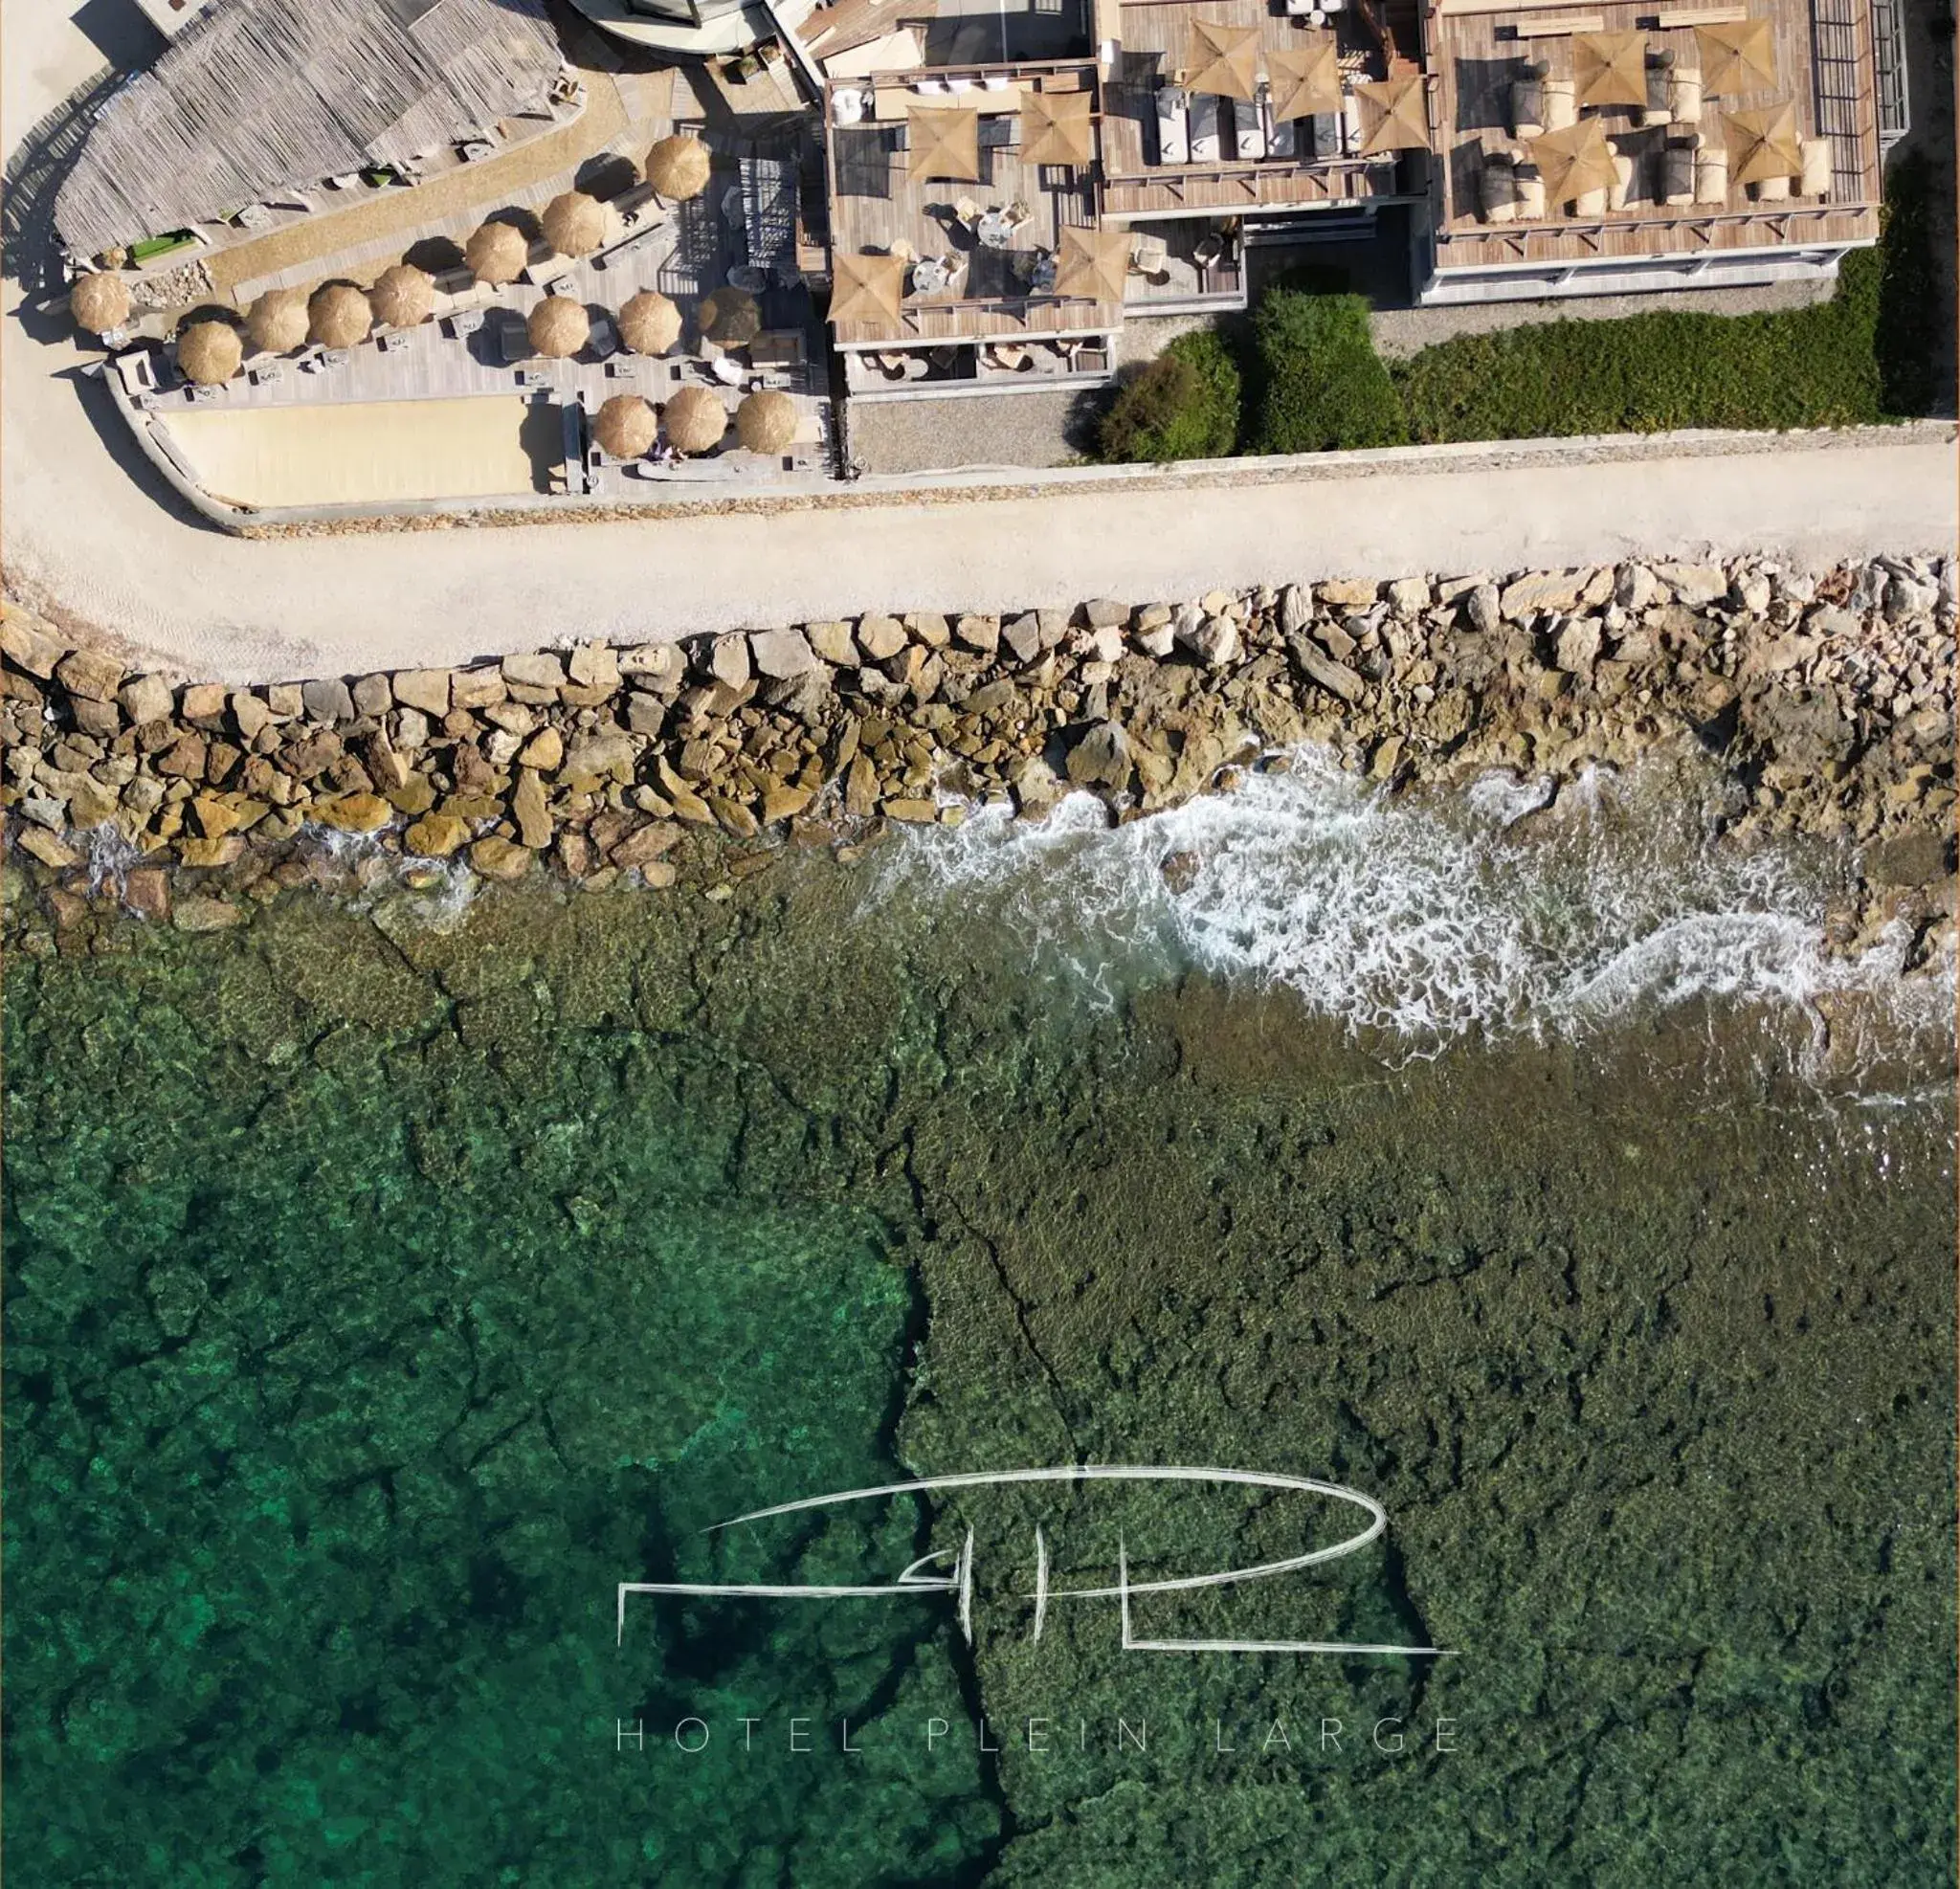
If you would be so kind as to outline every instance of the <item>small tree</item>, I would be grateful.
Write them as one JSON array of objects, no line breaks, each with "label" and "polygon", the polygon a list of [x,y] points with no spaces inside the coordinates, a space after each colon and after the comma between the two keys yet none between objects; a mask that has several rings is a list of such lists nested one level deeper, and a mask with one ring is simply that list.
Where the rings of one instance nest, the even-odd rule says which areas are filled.
[{"label": "small tree", "polygon": [[1388,371],[1374,351],[1366,299],[1352,294],[1318,295],[1276,285],[1261,297],[1254,321],[1258,421],[1255,448],[1262,454],[1290,454],[1392,446],[1407,443],[1408,430],[1402,403]]},{"label": "small tree", "polygon": [[1240,375],[1229,350],[1218,335],[1206,329],[1179,337],[1122,388],[1100,428],[1101,457],[1113,462],[1152,463],[1230,456],[1236,448],[1239,423]]}]

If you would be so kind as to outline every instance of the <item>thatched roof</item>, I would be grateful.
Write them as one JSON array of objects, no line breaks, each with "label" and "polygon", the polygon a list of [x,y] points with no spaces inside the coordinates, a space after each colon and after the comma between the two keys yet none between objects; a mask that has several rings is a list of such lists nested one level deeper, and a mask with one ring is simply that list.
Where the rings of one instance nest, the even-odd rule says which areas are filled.
[{"label": "thatched roof", "polygon": [[907,173],[913,180],[937,179],[978,182],[981,178],[978,138],[979,112],[974,107],[907,107]]},{"label": "thatched roof", "polygon": [[257,296],[247,314],[247,332],[255,349],[285,353],[304,345],[309,336],[308,298],[299,289],[270,289]]},{"label": "thatched roof", "polygon": [[833,322],[868,322],[894,325],[899,320],[904,286],[905,265],[901,258],[888,255],[857,254],[839,251],[833,257],[833,295],[829,317]]},{"label": "thatched roof", "polygon": [[641,290],[629,299],[619,311],[618,329],[622,341],[629,350],[643,355],[660,355],[668,351],[679,338],[682,324],[679,309],[670,299],[655,290]]},{"label": "thatched roof", "polygon": [[1087,91],[1069,93],[1023,93],[1021,160],[1025,164],[1080,167],[1093,162],[1092,97]]},{"label": "thatched roof", "polygon": [[463,247],[463,260],[470,265],[470,274],[496,289],[504,288],[524,273],[524,266],[531,258],[530,239],[513,223],[492,222],[478,224]]},{"label": "thatched roof", "polygon": [[1098,301],[1120,303],[1123,300],[1134,233],[1125,226],[1112,225],[1096,229],[1068,228],[1062,232],[1055,285],[1058,295],[1083,297]]},{"label": "thatched roof", "polygon": [[177,357],[179,368],[186,378],[198,385],[220,385],[235,376],[243,361],[243,345],[237,330],[226,321],[205,320],[191,323],[177,338]]},{"label": "thatched roof", "polygon": [[384,325],[394,328],[411,328],[428,320],[434,306],[434,285],[432,278],[421,269],[407,263],[397,263],[385,270],[373,284],[368,294],[374,315]]},{"label": "thatched roof", "polygon": [[1578,104],[1584,108],[1622,105],[1644,106],[1647,100],[1645,35],[1636,32],[1575,33],[1573,41]]},{"label": "thatched roof", "polygon": [[1564,204],[1592,191],[1610,189],[1618,179],[1614,152],[1597,119],[1590,117],[1528,142],[1528,149],[1539,169],[1548,204]]},{"label": "thatched roof", "polygon": [[119,276],[108,272],[85,274],[74,282],[70,291],[70,312],[77,325],[85,331],[100,334],[117,329],[129,318],[131,303],[126,286]]},{"label": "thatched roof", "polygon": [[1778,83],[1771,22],[1764,16],[1732,23],[1699,27],[1694,30],[1703,69],[1704,95],[1710,97],[1771,89]]},{"label": "thatched roof", "polygon": [[1198,69],[1186,80],[1186,89],[1250,102],[1256,98],[1257,67],[1260,47],[1260,33],[1257,27],[1192,20],[1191,56]]},{"label": "thatched roof", "polygon": [[82,255],[231,213],[244,206],[372,164],[403,164],[545,101],[563,57],[543,0],[223,0],[188,24],[156,61],[107,101],[56,200],[56,224],[64,242]]},{"label": "thatched roof", "polygon": [[583,304],[568,297],[549,296],[533,307],[527,319],[526,328],[530,345],[538,354],[558,359],[569,358],[584,347],[590,336],[590,319]]},{"label": "thatched roof", "polygon": [[602,450],[615,458],[628,459],[644,456],[655,445],[659,423],[653,408],[640,395],[621,393],[607,399],[599,409],[593,424],[593,436]]},{"label": "thatched roof", "polygon": [[794,402],[788,394],[777,391],[762,391],[749,394],[741,402],[736,414],[736,427],[741,445],[747,450],[763,454],[782,454],[794,439],[799,418]]},{"label": "thatched roof", "polygon": [[1344,110],[1338,57],[1338,39],[1335,32],[1299,32],[1291,36],[1289,46],[1267,54],[1267,62],[1272,84],[1272,114],[1279,122]]},{"label": "thatched roof", "polygon": [[1429,144],[1424,79],[1418,72],[1381,81],[1359,81],[1352,89],[1362,103],[1364,134],[1361,154],[1375,155],[1401,149],[1427,149]]},{"label": "thatched roof", "polygon": [[323,347],[338,349],[355,346],[367,339],[373,325],[373,311],[364,291],[348,282],[328,282],[314,291],[308,302],[309,337]]},{"label": "thatched roof", "polygon": [[727,412],[719,397],[702,387],[687,387],[675,393],[667,403],[660,419],[670,444],[681,454],[697,455],[708,452],[721,442],[727,429]]},{"label": "thatched roof", "polygon": [[698,311],[698,320],[702,337],[724,348],[742,346],[753,340],[761,331],[761,311],[754,297],[731,285],[724,285],[702,299]]},{"label": "thatched roof", "polygon": [[711,155],[699,139],[681,132],[657,141],[650,149],[645,167],[645,180],[660,196],[673,202],[696,197],[707,185],[711,168]]},{"label": "thatched roof", "polygon": [[607,233],[607,219],[604,207],[595,198],[582,191],[570,190],[554,197],[546,207],[541,219],[545,240],[560,255],[575,258],[590,256],[604,245]]}]

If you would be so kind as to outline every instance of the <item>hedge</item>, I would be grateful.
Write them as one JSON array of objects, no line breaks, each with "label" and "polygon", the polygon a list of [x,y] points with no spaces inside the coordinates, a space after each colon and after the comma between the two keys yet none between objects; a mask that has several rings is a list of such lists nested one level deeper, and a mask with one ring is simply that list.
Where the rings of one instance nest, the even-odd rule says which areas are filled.
[{"label": "hedge", "polygon": [[1392,381],[1373,348],[1367,299],[1353,294],[1315,295],[1281,282],[1269,288],[1259,300],[1253,322],[1254,375],[1253,451],[1261,454],[1286,454],[1392,446],[1407,443],[1408,425]]},{"label": "hedge", "polygon": [[1099,430],[1100,456],[1106,461],[1152,463],[1230,456],[1236,447],[1241,395],[1240,373],[1226,341],[1215,331],[1200,330],[1179,337],[1122,388]]}]

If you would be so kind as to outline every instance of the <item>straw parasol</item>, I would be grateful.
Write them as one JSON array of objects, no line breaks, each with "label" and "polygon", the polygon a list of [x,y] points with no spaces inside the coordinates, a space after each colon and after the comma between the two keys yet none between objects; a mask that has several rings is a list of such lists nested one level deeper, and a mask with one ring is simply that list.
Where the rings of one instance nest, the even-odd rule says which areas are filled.
[{"label": "straw parasol", "polygon": [[1092,100],[1088,91],[1070,93],[1023,92],[1021,159],[1025,164],[1080,167],[1093,162]]},{"label": "straw parasol", "polygon": [[708,182],[711,167],[710,153],[697,137],[679,132],[656,143],[649,152],[645,171],[646,180],[661,197],[674,201],[690,199],[700,194]]},{"label": "straw parasol", "polygon": [[914,180],[932,178],[981,182],[978,138],[979,113],[972,107],[910,107],[907,111],[908,138],[907,174]]},{"label": "straw parasol", "polygon": [[247,333],[256,349],[285,354],[305,344],[309,332],[308,303],[303,291],[274,288],[261,293],[253,302],[246,317]]},{"label": "straw parasol", "polygon": [[781,454],[790,446],[797,431],[798,415],[794,403],[788,394],[776,391],[764,391],[750,394],[743,400],[736,412],[736,426],[740,443],[745,449],[761,454]]},{"label": "straw parasol", "polygon": [[1528,148],[1541,175],[1548,203],[1566,203],[1591,191],[1610,189],[1618,179],[1614,154],[1597,119],[1588,118],[1529,142]]},{"label": "straw parasol", "polygon": [[530,345],[538,354],[556,359],[569,358],[585,346],[590,336],[590,320],[584,305],[568,297],[548,296],[532,308],[526,322],[526,330]]},{"label": "straw parasol", "polygon": [[230,380],[240,368],[244,348],[237,330],[227,322],[206,319],[192,323],[177,337],[177,357],[179,368],[186,378],[200,386],[219,385]]},{"label": "straw parasol", "polygon": [[679,309],[669,298],[654,290],[641,290],[629,299],[620,311],[618,321],[619,334],[626,347],[636,354],[655,356],[666,353],[679,338],[682,323]]},{"label": "straw parasol", "polygon": [[718,445],[725,433],[728,414],[718,396],[702,387],[686,387],[678,391],[667,403],[661,419],[669,443],[679,453],[692,456],[704,454]]},{"label": "straw parasol", "polygon": [[754,340],[761,330],[761,311],[755,299],[745,291],[726,284],[703,298],[697,313],[702,337],[724,348],[740,347]]},{"label": "straw parasol", "polygon": [[1343,111],[1336,34],[1330,31],[1294,34],[1294,45],[1268,53],[1267,64],[1272,86],[1272,114],[1277,122]]},{"label": "straw parasol", "polygon": [[1124,298],[1133,234],[1126,227],[1113,226],[1093,231],[1070,227],[1062,232],[1055,285],[1058,295],[1081,297],[1098,301],[1120,303]]},{"label": "straw parasol", "polygon": [[574,258],[590,256],[602,247],[608,231],[604,208],[596,199],[582,191],[570,190],[554,197],[546,207],[541,220],[544,237],[555,253]]},{"label": "straw parasol", "polygon": [[1770,179],[1796,177],[1802,167],[1800,137],[1792,104],[1780,102],[1768,107],[1724,113],[1723,120],[1733,181],[1738,185],[1758,184]]},{"label": "straw parasol", "polygon": [[516,280],[528,264],[529,243],[523,231],[507,221],[492,220],[481,224],[472,234],[464,246],[464,259],[478,281],[490,286],[502,287]]},{"label": "straw parasol", "polygon": [[1578,104],[1583,107],[1628,105],[1644,107],[1648,101],[1644,36],[1631,32],[1579,33],[1573,35]]},{"label": "straw parasol", "polygon": [[1695,30],[1702,66],[1704,97],[1773,88],[1778,83],[1771,25],[1767,18],[1753,18],[1731,24],[1700,27]]},{"label": "straw parasol", "polygon": [[1401,149],[1427,148],[1430,143],[1427,122],[1426,98],[1422,74],[1414,73],[1382,81],[1356,82],[1353,93],[1364,102],[1362,155],[1374,155]]},{"label": "straw parasol", "polygon": [[903,292],[905,266],[902,259],[892,256],[838,252],[834,256],[833,295],[830,312],[832,322],[871,322],[888,325],[898,322]]},{"label": "straw parasol", "polygon": [[373,313],[383,325],[396,329],[412,327],[428,320],[434,309],[434,284],[430,275],[410,263],[396,263],[381,273],[368,293]]},{"label": "straw parasol", "polygon": [[336,349],[353,347],[366,340],[372,326],[373,313],[368,298],[360,288],[348,282],[329,282],[315,290],[308,302],[309,337],[325,348]]},{"label": "straw parasol", "polygon": [[1256,97],[1256,69],[1259,52],[1259,31],[1255,27],[1241,27],[1195,19],[1192,23],[1191,57],[1199,63],[1195,72],[1186,82],[1186,89],[1251,102]]},{"label": "straw parasol", "polygon": [[599,409],[593,424],[593,436],[602,450],[613,458],[628,459],[641,458],[652,449],[657,436],[658,421],[654,410],[641,395],[621,393],[607,399]]},{"label": "straw parasol", "polygon": [[107,272],[96,272],[83,275],[75,281],[70,290],[70,312],[78,326],[91,333],[101,334],[121,327],[131,312],[131,301],[125,285],[118,275]]}]

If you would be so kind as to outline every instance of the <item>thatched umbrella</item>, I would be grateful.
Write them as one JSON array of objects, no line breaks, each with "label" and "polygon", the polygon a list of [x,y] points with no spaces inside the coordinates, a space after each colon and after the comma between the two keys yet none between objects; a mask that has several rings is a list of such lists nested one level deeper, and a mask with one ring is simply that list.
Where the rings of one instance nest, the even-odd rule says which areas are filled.
[{"label": "thatched umbrella", "polygon": [[1573,38],[1578,104],[1583,108],[1622,105],[1646,106],[1648,96],[1644,35],[1632,32],[1577,33]]},{"label": "thatched umbrella", "polygon": [[1702,64],[1704,96],[1737,95],[1750,91],[1773,89],[1777,83],[1775,54],[1771,22],[1763,16],[1727,24],[1716,24],[1694,29]]},{"label": "thatched umbrella", "polygon": [[478,227],[464,246],[464,259],[479,282],[501,288],[516,280],[527,265],[530,244],[521,229],[506,221],[491,220]]},{"label": "thatched umbrella", "polygon": [[753,297],[728,284],[702,298],[698,314],[702,335],[723,348],[739,347],[754,340],[761,330],[762,322],[759,305]]},{"label": "thatched umbrella", "polygon": [[1022,110],[1022,163],[1080,167],[1093,162],[1092,99],[1088,91],[1070,93],[1024,93]]},{"label": "thatched umbrella", "polygon": [[220,385],[234,378],[243,362],[243,344],[237,330],[226,321],[205,320],[191,323],[177,337],[178,367],[186,378],[199,386]]},{"label": "thatched umbrella", "polygon": [[898,323],[904,286],[905,265],[901,258],[888,255],[857,254],[839,251],[834,255],[834,279],[830,317],[833,322],[868,322],[888,325]]},{"label": "thatched umbrella", "polygon": [[746,396],[736,411],[736,426],[740,443],[745,449],[761,454],[783,454],[794,438],[799,417],[792,398],[780,391],[761,391]]},{"label": "thatched umbrella", "polygon": [[1275,50],[1266,56],[1272,85],[1272,115],[1279,122],[1344,110],[1338,61],[1338,38],[1333,32],[1294,33],[1290,47]]},{"label": "thatched umbrella", "polygon": [[525,323],[530,345],[538,354],[557,359],[570,358],[585,346],[590,336],[590,319],[583,304],[568,297],[550,296],[542,300],[531,311]]},{"label": "thatched umbrella", "polygon": [[660,417],[670,444],[679,453],[698,456],[713,449],[724,437],[727,425],[727,412],[721,400],[705,388],[686,387],[673,395]]},{"label": "thatched umbrella", "polygon": [[608,229],[605,208],[595,198],[582,191],[570,190],[553,198],[543,212],[542,225],[545,239],[556,253],[573,258],[588,256],[604,246]]},{"label": "thatched umbrella", "polygon": [[1609,190],[1618,179],[1615,156],[1597,118],[1584,118],[1572,125],[1556,130],[1529,142],[1528,148],[1542,179],[1548,203],[1564,204],[1594,190]]},{"label": "thatched umbrella", "polygon": [[373,313],[385,326],[399,329],[412,327],[428,320],[434,309],[434,286],[433,278],[421,269],[407,263],[398,263],[384,271],[368,291]]},{"label": "thatched umbrella", "polygon": [[1723,122],[1733,179],[1737,185],[1760,184],[1772,179],[1796,177],[1802,169],[1800,136],[1793,108],[1787,101],[1763,108],[1724,113]]},{"label": "thatched umbrella", "polygon": [[1428,148],[1430,143],[1423,76],[1417,72],[1383,81],[1360,81],[1352,88],[1363,103],[1364,137],[1360,154],[1374,155],[1400,149]]},{"label": "thatched umbrella", "polygon": [[256,350],[283,353],[301,347],[308,340],[309,324],[307,299],[301,290],[274,288],[261,293],[253,302],[246,316],[247,334]]},{"label": "thatched umbrella", "polygon": [[627,349],[641,355],[657,356],[665,353],[678,342],[682,326],[679,310],[668,297],[654,290],[641,290],[627,300],[619,311],[618,331]]},{"label": "thatched umbrella", "polygon": [[911,180],[936,178],[981,182],[978,136],[979,113],[974,107],[908,107],[907,171]]},{"label": "thatched umbrella", "polygon": [[365,292],[348,282],[329,282],[315,290],[308,302],[309,334],[312,340],[330,350],[353,347],[366,340],[372,326],[373,311]]},{"label": "thatched umbrella", "polygon": [[596,412],[592,433],[601,449],[612,457],[624,459],[641,458],[652,449],[657,435],[658,422],[653,407],[640,395],[621,393],[607,399]]},{"label": "thatched umbrella", "polygon": [[1250,102],[1256,98],[1256,70],[1260,49],[1260,33],[1257,27],[1192,20],[1191,56],[1199,67],[1187,81],[1186,89]]},{"label": "thatched umbrella", "polygon": [[687,134],[676,134],[657,142],[649,152],[645,171],[646,182],[662,197],[674,202],[692,198],[700,194],[708,182],[711,167],[710,154],[699,139]]},{"label": "thatched umbrella", "polygon": [[131,302],[126,286],[118,275],[108,272],[96,272],[83,275],[75,281],[70,290],[70,311],[78,326],[91,333],[101,334],[120,328],[131,313]]},{"label": "thatched umbrella", "polygon": [[1068,228],[1062,233],[1054,287],[1058,295],[1082,297],[1100,302],[1122,303],[1134,234],[1127,227],[1112,226],[1094,230]]}]

